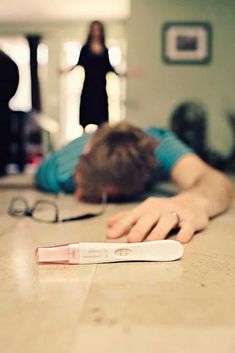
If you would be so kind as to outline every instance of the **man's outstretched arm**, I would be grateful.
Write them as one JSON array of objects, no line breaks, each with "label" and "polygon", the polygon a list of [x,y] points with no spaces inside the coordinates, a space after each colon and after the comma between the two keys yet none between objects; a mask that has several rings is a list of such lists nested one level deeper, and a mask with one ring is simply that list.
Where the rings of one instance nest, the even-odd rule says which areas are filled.
[{"label": "man's outstretched arm", "polygon": [[127,241],[136,242],[146,240],[155,240],[164,239],[174,228],[178,228],[176,239],[183,243],[190,241],[194,234],[207,226],[209,219],[225,211],[231,204],[234,192],[234,188],[232,184],[226,176],[208,165],[194,154],[188,154],[178,160],[172,169],[171,174],[172,181],[179,187],[180,191],[177,195],[169,198],[151,197],[146,200],[130,211],[119,213],[109,219],[108,226],[108,238],[116,238],[127,234]]}]

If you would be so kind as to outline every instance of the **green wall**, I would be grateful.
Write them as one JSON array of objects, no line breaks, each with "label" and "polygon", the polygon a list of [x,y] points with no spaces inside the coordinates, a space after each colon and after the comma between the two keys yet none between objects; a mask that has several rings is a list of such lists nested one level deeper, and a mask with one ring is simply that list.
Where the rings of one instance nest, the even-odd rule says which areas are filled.
[{"label": "green wall", "polygon": [[[169,118],[172,111],[180,102],[187,100],[194,100],[205,103],[208,111],[209,127],[208,137],[211,146],[225,153],[229,153],[232,143],[232,135],[226,119],[226,110],[235,110],[234,94],[235,90],[235,66],[234,62],[235,54],[235,1],[229,0],[220,1],[214,0],[132,0],[131,15],[128,24],[128,55],[127,60],[129,67],[138,66],[144,69],[143,77],[139,79],[129,79],[127,89],[127,114],[129,120],[143,126],[152,125],[168,126]],[[162,61],[161,44],[161,30],[163,23],[171,21],[205,21],[210,23],[212,27],[212,62],[206,65],[172,65],[166,64]]]}]

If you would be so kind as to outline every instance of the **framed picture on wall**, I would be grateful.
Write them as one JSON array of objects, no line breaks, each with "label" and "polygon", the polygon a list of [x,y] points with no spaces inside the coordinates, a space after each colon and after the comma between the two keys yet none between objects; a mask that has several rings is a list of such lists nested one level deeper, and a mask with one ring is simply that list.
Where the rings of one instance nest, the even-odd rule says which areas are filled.
[{"label": "framed picture on wall", "polygon": [[202,64],[209,63],[211,59],[211,27],[209,23],[196,22],[192,23],[192,22],[173,22],[164,24],[162,31],[162,49],[163,59],[166,63],[173,64]]}]

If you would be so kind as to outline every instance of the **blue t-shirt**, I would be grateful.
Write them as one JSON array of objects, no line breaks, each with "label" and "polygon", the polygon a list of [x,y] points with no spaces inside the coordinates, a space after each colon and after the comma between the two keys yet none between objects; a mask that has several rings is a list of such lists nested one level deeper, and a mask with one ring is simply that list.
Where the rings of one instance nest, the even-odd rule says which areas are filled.
[{"label": "blue t-shirt", "polygon": [[[59,150],[53,153],[41,163],[37,171],[35,177],[36,185],[42,190],[55,193],[63,192],[68,193],[73,193],[76,188],[73,178],[76,166],[80,157],[83,152],[85,145],[89,140],[93,134],[84,133],[82,136],[74,140]],[[176,161],[186,154],[192,153],[192,150],[175,136],[170,130],[153,127],[145,129],[146,133],[157,140],[158,144],[154,152],[157,163],[157,167],[152,176],[153,181],[168,179],[171,171]]]}]

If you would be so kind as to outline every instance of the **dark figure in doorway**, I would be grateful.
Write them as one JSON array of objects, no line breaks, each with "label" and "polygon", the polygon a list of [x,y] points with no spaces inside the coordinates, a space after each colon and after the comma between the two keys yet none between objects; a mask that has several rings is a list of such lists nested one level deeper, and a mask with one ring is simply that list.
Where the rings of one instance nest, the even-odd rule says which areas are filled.
[{"label": "dark figure in doorway", "polygon": [[81,96],[80,111],[80,124],[84,127],[89,124],[95,124],[99,126],[103,123],[108,121],[108,101],[106,89],[106,74],[109,72],[116,72],[109,61],[108,50],[105,44],[105,40],[104,27],[102,23],[98,21],[94,21],[90,24],[90,28],[85,45],[82,47],[78,63],[70,69],[60,70],[60,73],[66,73],[73,70],[76,66],[81,65],[85,71],[85,78]]},{"label": "dark figure in doorway", "polygon": [[15,62],[7,55],[0,49],[0,176],[6,175],[6,168],[9,161],[9,156],[10,134],[11,124],[10,117],[9,100],[13,97],[18,87],[19,79],[19,73],[18,68]]}]

